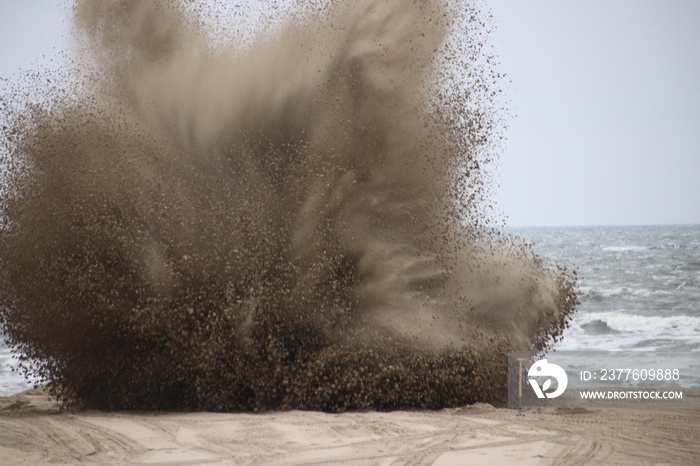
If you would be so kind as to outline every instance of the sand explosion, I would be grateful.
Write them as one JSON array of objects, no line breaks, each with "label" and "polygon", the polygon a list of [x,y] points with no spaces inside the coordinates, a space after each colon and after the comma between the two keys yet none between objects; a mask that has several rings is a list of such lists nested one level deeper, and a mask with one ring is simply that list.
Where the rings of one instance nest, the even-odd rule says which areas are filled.
[{"label": "sand explosion", "polygon": [[20,105],[20,92],[4,95],[2,230],[0,241],[0,318],[8,343],[23,357],[25,369],[47,383],[68,404],[101,409],[204,409],[208,410],[437,408],[505,399],[505,352],[511,349],[542,349],[560,336],[577,301],[571,275],[547,266],[531,250],[488,226],[488,171],[498,127],[494,109],[495,81],[489,58],[483,55],[481,13],[472,5],[413,0],[322,2],[289,9],[281,20],[242,39],[216,46],[191,6],[148,0],[78,1],[73,24],[83,49],[72,76],[79,85],[60,91],[49,87],[41,104]]}]

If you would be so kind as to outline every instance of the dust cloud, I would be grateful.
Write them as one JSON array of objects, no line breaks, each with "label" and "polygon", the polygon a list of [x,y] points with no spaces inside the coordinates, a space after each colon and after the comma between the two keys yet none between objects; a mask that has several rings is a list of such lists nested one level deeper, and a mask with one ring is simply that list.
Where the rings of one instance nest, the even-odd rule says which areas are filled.
[{"label": "dust cloud", "polygon": [[[216,40],[198,5],[146,0],[83,1],[74,6],[75,53],[66,86],[46,85],[37,104],[16,89],[3,94],[2,164],[4,171],[0,249],[0,318],[7,341],[23,359],[25,370],[43,380],[66,404],[99,409],[202,409],[227,411],[301,408],[337,411],[356,409],[442,408],[478,401],[499,402],[505,398],[505,352],[511,349],[543,349],[559,337],[576,305],[574,276],[541,260],[525,245],[499,231],[490,217],[490,174],[500,133],[497,103],[498,77],[484,45],[487,27],[479,7],[461,2],[394,0],[307,3],[283,8],[274,20],[262,21],[253,32],[231,30],[228,40]],[[275,11],[270,2],[261,11]]]}]

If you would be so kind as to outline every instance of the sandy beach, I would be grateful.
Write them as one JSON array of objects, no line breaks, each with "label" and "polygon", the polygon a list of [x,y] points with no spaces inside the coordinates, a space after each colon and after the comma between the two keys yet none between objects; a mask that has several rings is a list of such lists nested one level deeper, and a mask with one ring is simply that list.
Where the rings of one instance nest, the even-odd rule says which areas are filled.
[{"label": "sandy beach", "polygon": [[191,413],[127,413],[63,411],[40,390],[31,391],[0,399],[0,465],[129,464],[169,465],[194,464],[299,465],[303,464],[384,465],[422,464],[443,465],[482,464],[486,465],[609,464],[662,465],[697,464],[700,460],[700,410],[646,410],[634,409],[588,410],[583,409],[527,410],[519,417],[515,411],[483,404],[439,411],[368,412],[335,414],[296,411],[255,414]]}]

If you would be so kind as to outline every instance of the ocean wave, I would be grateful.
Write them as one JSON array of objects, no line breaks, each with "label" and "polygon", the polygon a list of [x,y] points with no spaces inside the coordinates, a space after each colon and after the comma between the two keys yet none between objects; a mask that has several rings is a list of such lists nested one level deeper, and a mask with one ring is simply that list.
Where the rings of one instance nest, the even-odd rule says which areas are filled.
[{"label": "ocean wave", "polygon": [[595,322],[601,322],[613,331],[630,333],[631,332],[639,332],[661,334],[666,334],[683,335],[683,334],[700,336],[700,317],[682,315],[661,317],[663,316],[646,316],[617,312],[601,313],[580,313],[574,318],[574,323],[582,327],[591,325]]},{"label": "ocean wave", "polygon": [[641,251],[649,249],[647,246],[631,245],[625,246],[609,246],[601,248],[603,251],[614,252],[620,252]]}]

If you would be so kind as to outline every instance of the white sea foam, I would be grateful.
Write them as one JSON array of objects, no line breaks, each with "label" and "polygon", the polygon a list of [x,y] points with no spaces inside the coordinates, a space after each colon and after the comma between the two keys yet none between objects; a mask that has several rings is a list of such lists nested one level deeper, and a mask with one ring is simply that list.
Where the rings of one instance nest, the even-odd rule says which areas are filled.
[{"label": "white sea foam", "polygon": [[672,316],[645,316],[620,312],[593,312],[579,314],[574,319],[572,326],[565,333],[564,341],[557,348],[566,350],[581,349],[618,350],[625,349],[650,350],[683,350],[696,351],[700,350],[700,317],[682,315]]},{"label": "white sea foam", "polygon": [[603,251],[612,252],[621,252],[638,251],[642,251],[648,249],[646,246],[630,245],[624,246],[610,246],[601,248]]},{"label": "white sea foam", "polygon": [[686,316],[685,315],[662,317],[658,316],[644,316],[619,312],[606,312],[602,313],[590,313],[580,314],[574,321],[580,325],[596,321],[600,321],[604,322],[613,330],[621,332],[645,332],[683,334],[687,333],[700,335],[700,317]]},{"label": "white sea foam", "polygon": [[19,372],[14,371],[13,368],[17,368],[18,362],[16,358],[7,347],[0,343],[0,396],[8,395],[22,391],[31,388],[32,383],[24,379]]}]

